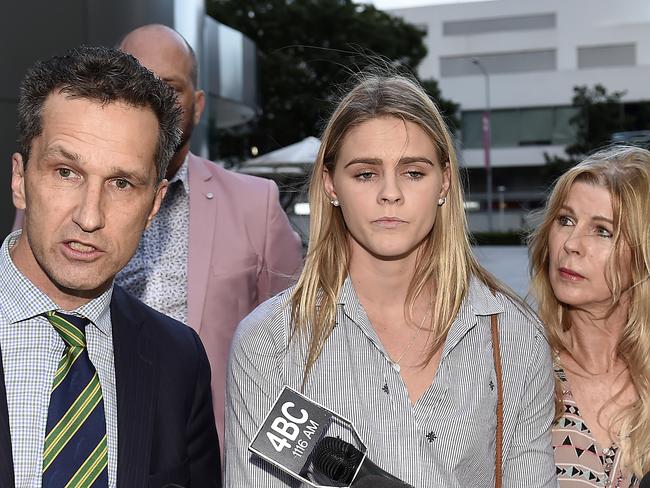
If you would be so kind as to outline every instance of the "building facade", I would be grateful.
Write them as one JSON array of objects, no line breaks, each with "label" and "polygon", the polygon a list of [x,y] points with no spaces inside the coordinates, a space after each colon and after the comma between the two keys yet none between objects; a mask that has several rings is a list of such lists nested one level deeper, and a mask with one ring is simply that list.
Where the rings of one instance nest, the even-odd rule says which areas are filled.
[{"label": "building facade", "polygon": [[546,156],[563,156],[566,145],[574,142],[575,130],[569,121],[575,112],[571,105],[574,86],[602,84],[609,92],[624,91],[623,102],[627,103],[650,100],[650,2],[645,0],[503,0],[437,5],[391,10],[392,14],[401,17],[425,30],[428,54],[419,67],[421,79],[434,78],[439,80],[443,96],[461,104],[460,159],[469,176],[467,195],[470,202],[470,224],[473,230],[487,230],[485,169],[483,144],[482,115],[489,101],[491,137],[490,157],[493,176],[493,205],[492,226],[494,230],[518,229],[524,225],[528,210],[540,206],[546,197],[548,181],[545,177]]}]

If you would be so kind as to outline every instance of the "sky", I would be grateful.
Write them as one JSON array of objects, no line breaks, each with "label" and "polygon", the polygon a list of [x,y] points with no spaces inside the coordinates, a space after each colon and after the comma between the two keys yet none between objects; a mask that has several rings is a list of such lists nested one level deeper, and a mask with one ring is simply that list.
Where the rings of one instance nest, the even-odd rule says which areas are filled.
[{"label": "sky", "polygon": [[367,3],[371,3],[380,9],[389,9],[418,6],[438,4],[449,3],[465,3],[469,1],[488,1],[486,0],[366,0]]}]

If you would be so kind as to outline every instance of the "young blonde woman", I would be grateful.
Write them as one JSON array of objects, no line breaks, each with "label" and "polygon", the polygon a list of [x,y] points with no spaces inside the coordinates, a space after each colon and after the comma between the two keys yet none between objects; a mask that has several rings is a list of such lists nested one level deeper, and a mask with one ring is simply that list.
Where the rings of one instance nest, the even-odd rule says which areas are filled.
[{"label": "young blonde woman", "polygon": [[[310,184],[310,240],[305,265],[297,285],[263,304],[240,324],[231,352],[227,392],[226,462],[225,485],[229,487],[270,487],[297,486],[288,476],[247,452],[247,447],[283,386],[288,385],[352,421],[367,446],[370,460],[414,487],[495,487],[495,476],[507,487],[551,487],[556,485],[549,430],[553,417],[553,381],[550,351],[537,323],[505,288],[484,271],[473,257],[467,235],[461,184],[453,142],[435,105],[415,82],[399,76],[366,75],[342,98],[325,128]],[[495,469],[498,391],[503,396],[502,469]],[[497,322],[501,372],[496,374],[492,321]]]},{"label": "young blonde woman", "polygon": [[615,488],[637,487],[639,478],[650,469],[650,286],[648,281],[650,266],[650,152],[635,147],[614,147],[594,154],[567,172],[558,180],[546,206],[541,224],[531,239],[531,268],[533,289],[555,358],[558,412],[553,431],[553,444],[560,488],[610,487]]}]

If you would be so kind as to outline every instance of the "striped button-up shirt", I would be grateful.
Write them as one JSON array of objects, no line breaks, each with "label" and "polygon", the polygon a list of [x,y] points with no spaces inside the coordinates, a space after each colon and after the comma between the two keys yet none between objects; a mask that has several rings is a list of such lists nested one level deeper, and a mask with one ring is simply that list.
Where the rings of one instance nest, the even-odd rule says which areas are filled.
[{"label": "striped button-up shirt", "polygon": [[[550,352],[539,323],[502,294],[492,295],[487,286],[474,278],[446,339],[440,363],[432,384],[415,404],[411,404],[406,387],[373,328],[348,278],[340,294],[336,325],[312,371],[303,391],[305,395],[351,421],[366,444],[369,458],[385,470],[418,488],[490,488],[494,486],[496,411],[497,396],[489,315],[498,314],[504,394],[503,487],[556,487],[550,428],[554,413],[554,386]],[[247,447],[284,385],[300,390],[305,362],[304,349],[289,340],[290,311],[288,290],[261,305],[240,324],[232,346],[227,390],[225,452],[225,486],[229,488],[301,486],[299,482],[247,451]]]},{"label": "striped button-up shirt", "polygon": [[[65,345],[60,335],[42,314],[51,310],[61,310],[55,303],[24,276],[14,265],[9,252],[15,243],[21,231],[17,231],[6,238],[0,249],[0,349],[4,371],[16,488],[40,488],[42,484],[43,451],[50,395],[56,369],[65,349]],[[107,434],[109,487],[114,488],[116,484],[117,462],[117,406],[110,306],[112,287],[101,295],[76,310],[64,312],[80,314],[92,321],[85,329],[89,356],[98,373],[103,394]]]}]

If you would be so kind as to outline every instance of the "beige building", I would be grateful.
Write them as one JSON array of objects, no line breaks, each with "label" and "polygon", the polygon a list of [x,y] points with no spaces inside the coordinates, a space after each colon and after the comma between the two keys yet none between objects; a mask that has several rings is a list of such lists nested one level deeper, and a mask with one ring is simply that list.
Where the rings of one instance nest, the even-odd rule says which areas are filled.
[{"label": "beige building", "polygon": [[[461,104],[462,114],[461,149],[462,162],[469,172],[469,198],[480,206],[480,210],[468,213],[473,230],[486,230],[486,190],[481,116],[486,107],[486,86],[489,81],[489,97],[491,112],[491,164],[493,171],[493,226],[496,230],[520,227],[528,208],[538,206],[547,193],[540,177],[545,162],[544,154],[563,155],[564,147],[574,139],[574,133],[569,121],[574,112],[571,106],[574,86],[602,84],[610,91],[625,91],[623,111],[629,104],[650,99],[650,2],[646,0],[494,0],[489,1],[427,6],[392,10],[391,13],[425,29],[428,54],[420,66],[419,73],[423,79],[431,77],[439,80],[443,95]],[[500,213],[500,200],[506,208]]]}]

